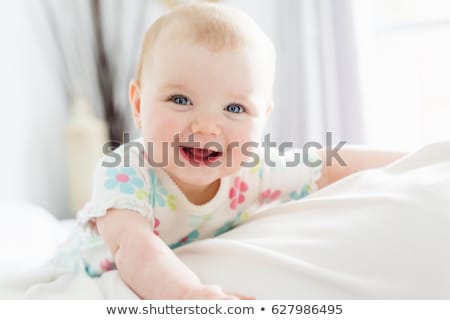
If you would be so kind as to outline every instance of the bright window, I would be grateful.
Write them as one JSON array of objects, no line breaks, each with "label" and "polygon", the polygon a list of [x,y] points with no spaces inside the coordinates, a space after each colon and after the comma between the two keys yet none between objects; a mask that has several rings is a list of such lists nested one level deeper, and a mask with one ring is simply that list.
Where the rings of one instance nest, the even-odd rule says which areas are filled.
[{"label": "bright window", "polygon": [[365,5],[357,4],[355,14],[361,31],[359,39],[361,46],[362,59],[364,102],[369,144],[385,147],[402,148],[416,148],[423,144],[450,138],[450,0],[365,0]]}]

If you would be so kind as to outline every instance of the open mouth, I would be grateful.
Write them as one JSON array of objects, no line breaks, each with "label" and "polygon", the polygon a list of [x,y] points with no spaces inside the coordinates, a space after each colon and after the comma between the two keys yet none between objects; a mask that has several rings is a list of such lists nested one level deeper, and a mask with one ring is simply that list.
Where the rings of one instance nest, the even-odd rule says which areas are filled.
[{"label": "open mouth", "polygon": [[187,159],[191,164],[198,165],[207,165],[212,163],[216,161],[223,156],[223,152],[206,149],[183,146],[180,148],[180,152],[186,160]]}]

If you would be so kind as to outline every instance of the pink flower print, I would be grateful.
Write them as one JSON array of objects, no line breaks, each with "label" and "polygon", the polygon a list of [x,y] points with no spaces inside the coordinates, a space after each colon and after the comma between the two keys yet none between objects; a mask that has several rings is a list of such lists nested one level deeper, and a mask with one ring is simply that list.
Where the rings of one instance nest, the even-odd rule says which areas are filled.
[{"label": "pink flower print", "polygon": [[232,210],[236,210],[237,205],[242,203],[245,201],[245,197],[243,193],[247,191],[248,190],[248,186],[246,182],[241,180],[239,177],[236,177],[234,181],[234,185],[231,189],[230,187],[229,196],[230,201],[231,199],[230,206]]},{"label": "pink flower print", "polygon": [[104,187],[108,190],[112,190],[118,187],[121,193],[128,194],[134,194],[136,188],[141,189],[144,187],[144,183],[142,179],[138,177],[136,172],[134,168],[128,167],[122,167],[118,168],[114,167],[115,168],[106,168],[105,172],[106,178],[104,183]]},{"label": "pink flower print", "polygon": [[105,259],[100,262],[100,269],[104,271],[109,271],[115,269],[115,264],[111,261],[109,259]]},{"label": "pink flower print", "polygon": [[262,204],[269,203],[274,201],[281,195],[281,191],[279,190],[272,190],[268,189],[266,190],[260,194],[259,198],[260,204]]},{"label": "pink flower print", "polygon": [[154,227],[153,225],[154,230],[155,231],[153,231],[155,235],[159,236],[159,233],[157,229],[158,228],[160,224],[160,220],[155,217],[154,222]]}]

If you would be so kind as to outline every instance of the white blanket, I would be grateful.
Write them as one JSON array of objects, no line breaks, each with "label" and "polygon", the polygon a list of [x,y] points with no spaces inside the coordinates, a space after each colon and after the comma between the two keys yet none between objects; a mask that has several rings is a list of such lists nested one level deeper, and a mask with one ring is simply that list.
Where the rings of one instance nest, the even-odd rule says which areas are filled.
[{"label": "white blanket", "polygon": [[[254,296],[261,299],[450,299],[450,141],[428,146],[382,169],[370,170],[350,176],[300,201],[287,203],[263,210],[243,225],[217,238],[199,241],[178,249],[176,253],[205,283],[218,284],[228,290]],[[3,267],[0,277],[0,298],[133,299],[137,297],[120,279],[116,271],[112,271],[95,280],[82,274],[63,273],[49,267],[35,267],[19,272]],[[43,235],[36,229],[34,234],[25,235],[31,243]],[[15,257],[2,256],[0,264],[7,267]],[[1,233],[20,228],[20,224],[7,226]],[[19,251],[21,261],[25,261],[26,250]],[[60,224],[55,224],[56,232],[61,232]],[[4,244],[3,234],[0,240]]]}]

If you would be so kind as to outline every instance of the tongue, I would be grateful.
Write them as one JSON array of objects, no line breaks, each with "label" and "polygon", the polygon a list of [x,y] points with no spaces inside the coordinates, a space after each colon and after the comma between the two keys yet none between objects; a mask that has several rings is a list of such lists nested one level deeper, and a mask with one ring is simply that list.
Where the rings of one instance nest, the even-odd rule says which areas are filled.
[{"label": "tongue", "polygon": [[191,148],[190,147],[189,152],[194,158],[198,159],[202,159],[206,158],[211,155],[214,151],[207,150],[205,149],[195,148]]}]

